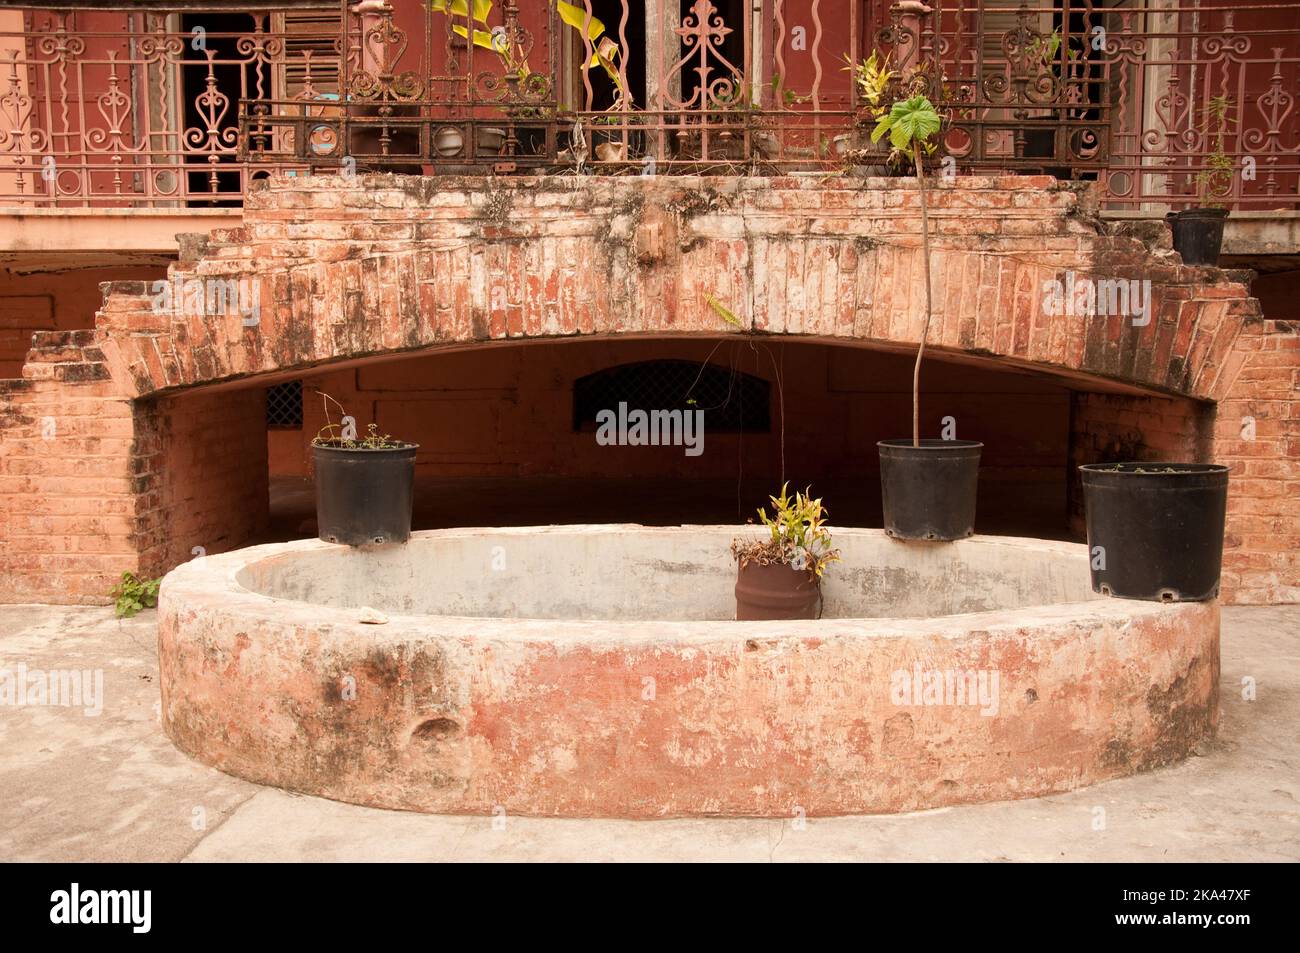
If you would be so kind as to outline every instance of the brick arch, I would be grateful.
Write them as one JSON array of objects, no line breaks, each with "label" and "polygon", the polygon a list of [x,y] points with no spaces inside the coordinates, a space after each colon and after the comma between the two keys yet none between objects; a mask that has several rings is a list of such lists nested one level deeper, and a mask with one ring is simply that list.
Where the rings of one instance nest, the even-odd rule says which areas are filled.
[{"label": "brick arch", "polygon": [[[489,179],[315,176],[275,179],[249,196],[243,227],[185,239],[171,278],[174,289],[192,281],[255,283],[258,321],[250,327],[234,305],[217,314],[154,307],[155,289],[132,283],[110,284],[94,330],[38,336],[20,382],[0,382],[0,538],[6,538],[5,598],[97,602],[124,567],[157,574],[184,558],[168,522],[188,507],[166,462],[169,446],[195,454],[221,413],[253,419],[252,399],[203,395],[255,394],[250,384],[326,366],[440,348],[564,338],[736,334],[705,302],[708,294],[727,304],[755,332],[883,348],[912,348],[920,338],[923,305],[917,190],[911,180],[577,177]],[[1300,526],[1283,504],[1297,489],[1294,383],[1296,334],[1280,323],[1263,320],[1242,274],[1182,266],[1162,238],[1110,229],[1097,220],[1089,188],[1045,178],[964,178],[938,183],[931,196],[936,315],[928,340],[937,353],[1036,369],[1072,380],[1080,391],[1118,391],[1081,400],[1075,410],[1073,463],[1095,459],[1118,447],[1145,460],[1172,456],[1221,460],[1235,466],[1224,590],[1240,601],[1300,600],[1289,550],[1300,544]],[[1141,328],[1122,318],[1048,315],[1040,306],[1047,281],[1087,278],[1151,281],[1151,321]],[[215,451],[203,459],[217,496],[243,486]],[[1168,410],[1168,397],[1203,401],[1207,413],[1193,427]],[[219,545],[240,545],[249,528],[236,526]],[[51,443],[41,433],[50,419],[61,436]],[[188,391],[193,420],[175,408]],[[1260,438],[1242,440],[1248,417]]]},{"label": "brick arch", "polygon": [[[914,346],[920,339],[923,300],[915,184],[905,180],[874,180],[888,187],[863,188],[847,180],[641,179],[443,180],[384,176],[355,181],[329,177],[280,178],[250,196],[243,228],[215,232],[172,270],[171,311],[155,310],[156,290],[141,283],[117,283],[108,288],[97,340],[112,379],[131,396],[433,347],[573,336],[724,333],[732,330],[705,302],[712,294],[761,333],[809,336],[880,346]],[[1223,396],[1235,368],[1228,357],[1243,327],[1260,319],[1242,276],[1183,265],[1133,237],[1110,235],[1091,216],[1089,191],[1045,178],[963,178],[939,185],[932,194],[935,314],[928,341],[935,349],[999,359],[1077,377],[1210,400]],[[1150,282],[1149,319],[1143,327],[1125,319],[1046,314],[1041,307],[1049,281],[1116,280]],[[224,314],[195,314],[191,290],[224,287],[257,295],[256,327],[231,306]]]}]

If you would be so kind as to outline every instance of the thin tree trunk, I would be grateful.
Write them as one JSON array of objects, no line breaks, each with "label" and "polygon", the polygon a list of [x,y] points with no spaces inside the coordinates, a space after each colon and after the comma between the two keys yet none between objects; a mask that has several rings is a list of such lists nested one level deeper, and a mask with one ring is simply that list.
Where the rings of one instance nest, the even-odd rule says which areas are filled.
[{"label": "thin tree trunk", "polygon": [[919,447],[920,436],[919,413],[919,401],[920,397],[919,378],[932,312],[931,266],[928,227],[928,212],[926,188],[922,162],[922,148],[920,142],[914,141],[913,152],[920,197],[922,220],[922,240],[926,309],[925,318],[915,364],[913,378],[913,447]]}]

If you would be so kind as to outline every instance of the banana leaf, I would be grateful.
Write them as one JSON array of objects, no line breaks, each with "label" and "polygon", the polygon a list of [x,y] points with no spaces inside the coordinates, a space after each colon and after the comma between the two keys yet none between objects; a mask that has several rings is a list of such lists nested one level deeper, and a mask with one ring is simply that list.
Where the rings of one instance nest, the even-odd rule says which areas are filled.
[{"label": "banana leaf", "polygon": [[[453,16],[468,17],[468,0],[432,0],[431,9],[435,12],[448,13]],[[475,21],[486,24],[493,5],[492,0],[474,0],[473,8]]]},{"label": "banana leaf", "polygon": [[[493,42],[495,38],[493,34],[489,32],[478,30],[474,30],[473,41],[475,46],[486,49],[495,53],[499,53]],[[463,26],[454,24],[452,28],[455,33],[463,38],[468,37],[468,30]]]},{"label": "banana leaf", "polygon": [[[561,18],[566,24],[581,33],[588,16],[585,7],[579,7],[561,0],[556,0],[557,8]],[[606,31],[604,23],[593,15],[587,28],[587,37],[592,43]]]}]

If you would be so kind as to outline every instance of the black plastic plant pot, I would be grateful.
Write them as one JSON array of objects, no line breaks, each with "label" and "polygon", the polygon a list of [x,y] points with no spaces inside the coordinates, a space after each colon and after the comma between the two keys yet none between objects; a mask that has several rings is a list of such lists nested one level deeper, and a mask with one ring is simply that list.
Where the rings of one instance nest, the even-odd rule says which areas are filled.
[{"label": "black plastic plant pot", "polygon": [[1217,266],[1221,250],[1225,221],[1229,211],[1222,208],[1194,208],[1169,213],[1166,217],[1172,232],[1173,245],[1186,265],[1206,265]]},{"label": "black plastic plant pot", "polygon": [[368,449],[313,445],[318,536],[322,541],[353,546],[404,543],[409,539],[411,529],[415,456],[419,445],[407,444],[387,449]]},{"label": "black plastic plant pot", "polygon": [[1205,601],[1218,595],[1222,561],[1229,468],[1210,464],[1128,462],[1081,465],[1092,587],[1095,592],[1124,598],[1164,602]]},{"label": "black plastic plant pot", "polygon": [[970,536],[974,533],[979,463],[983,444],[977,441],[924,439],[915,447],[911,439],[879,440],[884,528],[889,537],[906,540],[952,541]]}]

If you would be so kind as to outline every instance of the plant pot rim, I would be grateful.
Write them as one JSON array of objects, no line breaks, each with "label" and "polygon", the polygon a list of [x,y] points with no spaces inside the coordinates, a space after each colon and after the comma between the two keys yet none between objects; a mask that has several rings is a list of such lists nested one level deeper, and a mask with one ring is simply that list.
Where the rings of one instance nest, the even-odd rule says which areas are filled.
[{"label": "plant pot rim", "polygon": [[1190,208],[1166,213],[1166,219],[1181,218],[1225,218],[1229,216],[1230,210],[1224,207],[1210,206],[1197,206]]},{"label": "plant pot rim", "polygon": [[1230,469],[1227,465],[1179,462],[1129,462],[1087,464],[1077,467],[1081,472],[1091,474],[1101,473],[1121,475],[1131,477],[1155,478],[1213,474],[1228,474]]},{"label": "plant pot rim", "polygon": [[358,446],[354,447],[347,447],[338,445],[324,444],[313,441],[311,445],[314,451],[319,450],[333,452],[373,454],[378,453],[394,453],[420,449],[420,445],[415,443],[403,442],[395,446],[379,448],[371,448]]},{"label": "plant pot rim", "polygon": [[944,440],[940,438],[921,438],[919,446],[914,445],[911,437],[906,438],[894,438],[876,441],[878,448],[903,449],[921,451],[936,451],[981,449],[985,446],[982,442],[973,440]]},{"label": "plant pot rim", "polygon": [[774,568],[776,567],[785,568],[798,573],[804,573],[815,576],[815,572],[811,569],[796,569],[788,562],[784,561],[767,563],[763,563],[754,559],[743,561],[737,556],[736,561],[739,570],[743,570],[752,566],[762,568]]}]

